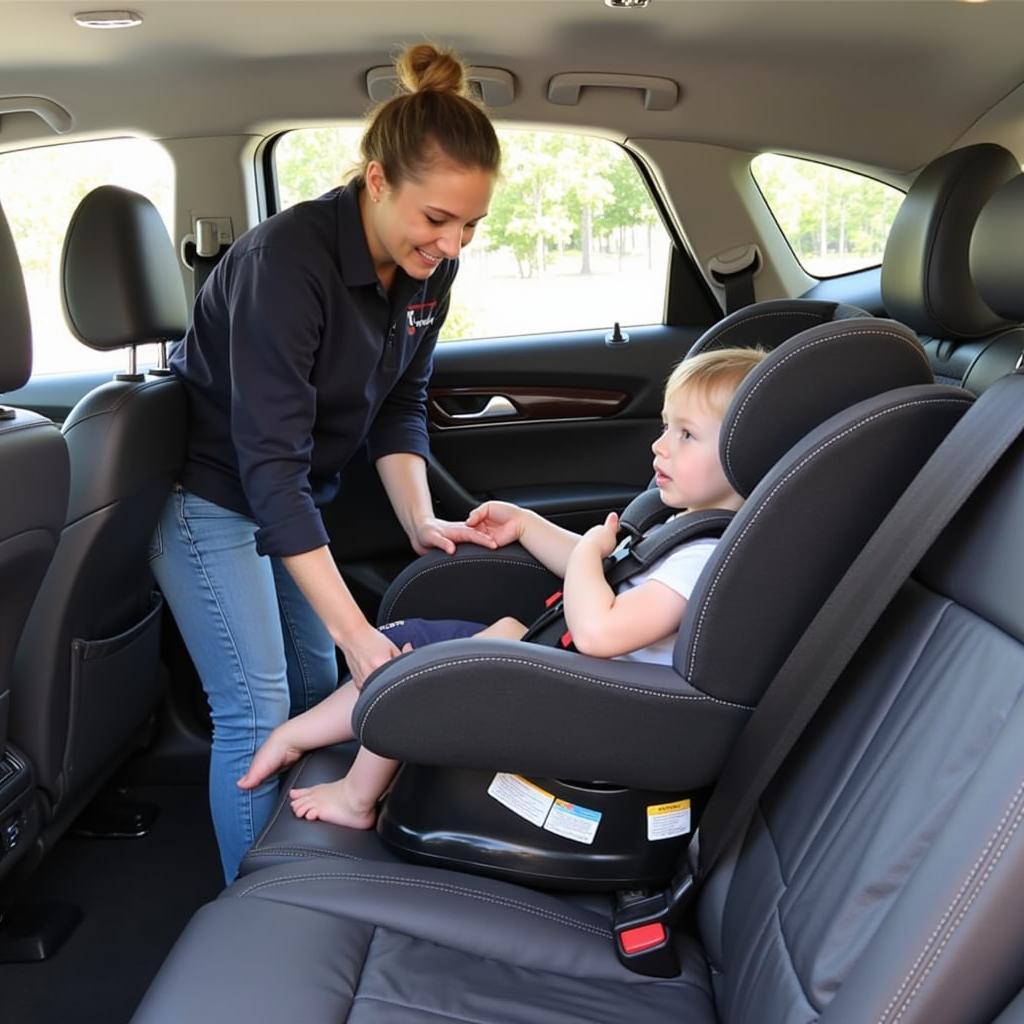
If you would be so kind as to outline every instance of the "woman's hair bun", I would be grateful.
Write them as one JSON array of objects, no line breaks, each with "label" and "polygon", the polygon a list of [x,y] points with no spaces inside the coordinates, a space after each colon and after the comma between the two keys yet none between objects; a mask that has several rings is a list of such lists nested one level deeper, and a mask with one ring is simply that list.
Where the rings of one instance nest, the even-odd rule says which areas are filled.
[{"label": "woman's hair bun", "polygon": [[454,52],[428,43],[421,43],[406,48],[394,62],[402,86],[410,93],[425,91],[447,92],[469,97],[466,69]]}]

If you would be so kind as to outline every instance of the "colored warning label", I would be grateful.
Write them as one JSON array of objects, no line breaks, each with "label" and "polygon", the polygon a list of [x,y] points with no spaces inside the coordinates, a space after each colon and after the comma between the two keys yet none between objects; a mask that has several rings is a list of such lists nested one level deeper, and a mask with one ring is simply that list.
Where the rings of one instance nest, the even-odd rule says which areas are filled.
[{"label": "colored warning label", "polygon": [[553,795],[520,776],[507,773],[498,773],[494,777],[487,791],[489,795],[510,810],[538,827],[543,826],[554,799]]},{"label": "colored warning label", "polygon": [[593,844],[602,816],[600,812],[561,800],[556,798],[543,825],[544,829],[568,839],[587,844]]},{"label": "colored warning label", "polygon": [[690,833],[691,827],[691,801],[687,799],[660,805],[648,805],[647,810],[647,839],[651,841],[673,838]]}]

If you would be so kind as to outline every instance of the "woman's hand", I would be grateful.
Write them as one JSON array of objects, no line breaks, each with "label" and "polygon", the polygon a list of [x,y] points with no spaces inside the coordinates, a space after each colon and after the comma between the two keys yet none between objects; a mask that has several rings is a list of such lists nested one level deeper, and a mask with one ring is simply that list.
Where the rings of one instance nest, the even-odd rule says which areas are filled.
[{"label": "woman's hand", "polygon": [[583,540],[593,546],[602,558],[608,557],[617,546],[617,534],[619,526],[619,516],[612,511],[607,517],[603,524],[590,528],[583,536]]},{"label": "woman's hand", "polygon": [[422,555],[432,548],[438,548],[448,554],[453,554],[458,543],[472,543],[492,549],[499,545],[485,532],[477,528],[468,520],[463,523],[444,520],[434,517],[427,517],[417,522],[410,537],[410,543],[417,554]]},{"label": "woman's hand", "polygon": [[485,535],[490,541],[488,546],[495,548],[521,541],[525,526],[524,510],[511,503],[499,501],[489,501],[479,506],[470,513],[466,521],[466,525]]},{"label": "woman's hand", "polygon": [[380,667],[400,653],[397,647],[383,634],[366,623],[366,627],[355,636],[338,643],[344,654],[347,666],[357,689],[361,690],[367,677]]}]

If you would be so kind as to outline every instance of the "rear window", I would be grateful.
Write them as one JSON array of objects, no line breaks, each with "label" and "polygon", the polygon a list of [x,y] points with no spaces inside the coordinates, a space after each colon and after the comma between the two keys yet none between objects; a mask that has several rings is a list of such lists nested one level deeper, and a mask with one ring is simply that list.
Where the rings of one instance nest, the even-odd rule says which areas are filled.
[{"label": "rear window", "polygon": [[757,156],[750,165],[754,178],[798,260],[808,273],[818,277],[841,275],[880,264],[890,228],[904,196],[899,190],[862,175],[816,162],[769,153]]}]

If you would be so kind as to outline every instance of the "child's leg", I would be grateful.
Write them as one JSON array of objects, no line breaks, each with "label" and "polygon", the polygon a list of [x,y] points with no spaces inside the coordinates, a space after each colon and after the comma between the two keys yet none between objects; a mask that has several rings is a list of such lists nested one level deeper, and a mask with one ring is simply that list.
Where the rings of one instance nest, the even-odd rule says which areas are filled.
[{"label": "child's leg", "polygon": [[528,627],[513,617],[504,617],[474,635],[478,637],[520,640],[526,632]]},{"label": "child's leg", "polygon": [[308,820],[321,820],[357,829],[367,829],[373,826],[376,816],[376,805],[393,778],[399,763],[375,754],[361,747],[348,774],[339,781],[290,790],[292,811],[296,816]]},{"label": "child's leg", "polygon": [[351,722],[353,709],[360,693],[350,680],[336,690],[314,707],[277,727],[257,751],[247,772],[237,783],[240,788],[249,789],[259,785],[263,780],[295,763],[306,751],[354,738]]}]

